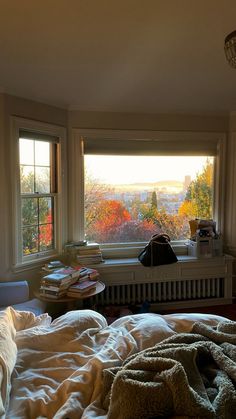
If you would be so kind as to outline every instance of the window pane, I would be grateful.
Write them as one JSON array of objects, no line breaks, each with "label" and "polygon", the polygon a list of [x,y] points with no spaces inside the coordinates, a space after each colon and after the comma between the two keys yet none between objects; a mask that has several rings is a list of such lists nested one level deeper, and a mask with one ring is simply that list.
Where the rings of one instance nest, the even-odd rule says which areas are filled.
[{"label": "window pane", "polygon": [[53,218],[52,207],[53,198],[47,197],[43,198],[40,198],[39,201],[39,223],[42,224],[51,223],[53,222]]},{"label": "window pane", "polygon": [[40,225],[39,230],[39,247],[40,251],[44,251],[49,250],[53,248],[53,225],[51,224],[47,224],[43,225]]},{"label": "window pane", "polygon": [[50,166],[50,143],[42,141],[35,141],[35,165],[42,166]]},{"label": "window pane", "polygon": [[137,242],[149,240],[152,234],[163,232],[169,234],[172,240],[189,238],[190,234],[189,227],[189,220],[195,218],[212,218],[213,212],[212,204],[213,200],[213,157],[186,156],[182,157],[148,156],[115,156],[85,155],[85,229],[86,239],[103,243]]},{"label": "window pane", "polygon": [[35,191],[39,193],[50,193],[50,168],[48,167],[35,167]]},{"label": "window pane", "polygon": [[38,199],[36,198],[22,198],[22,222],[23,226],[27,226],[34,225],[38,224]]},{"label": "window pane", "polygon": [[34,193],[34,167],[32,166],[20,166],[20,173],[21,189],[21,193]]},{"label": "window pane", "polygon": [[24,255],[28,255],[33,253],[37,253],[38,251],[38,227],[26,227],[28,228],[23,228],[22,232],[23,240],[23,253]]},{"label": "window pane", "polygon": [[20,164],[27,165],[34,165],[34,141],[21,138],[20,141],[19,145],[20,147]]}]

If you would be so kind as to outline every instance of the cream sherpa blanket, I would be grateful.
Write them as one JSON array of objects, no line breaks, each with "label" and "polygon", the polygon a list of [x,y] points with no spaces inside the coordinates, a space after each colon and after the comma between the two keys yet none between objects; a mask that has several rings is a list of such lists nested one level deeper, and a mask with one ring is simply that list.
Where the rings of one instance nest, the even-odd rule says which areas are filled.
[{"label": "cream sherpa blanket", "polygon": [[124,362],[122,367],[108,369],[104,371],[104,406],[108,411],[108,419],[156,418],[178,417],[228,419],[236,419],[236,322],[227,321],[221,323],[215,328],[199,323],[195,323],[190,334],[181,334],[175,335],[156,345],[130,357]]}]

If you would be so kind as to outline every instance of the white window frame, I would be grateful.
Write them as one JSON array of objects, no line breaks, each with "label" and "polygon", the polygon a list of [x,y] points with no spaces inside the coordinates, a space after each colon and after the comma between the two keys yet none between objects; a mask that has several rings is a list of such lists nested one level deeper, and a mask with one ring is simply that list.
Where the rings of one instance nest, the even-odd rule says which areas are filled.
[{"label": "white window frame", "polygon": [[[13,251],[12,258],[12,267],[14,272],[23,269],[29,269],[33,266],[41,265],[45,261],[61,254],[64,244],[67,239],[67,190],[66,186],[67,182],[66,163],[67,165],[66,152],[66,132],[65,128],[49,124],[17,117],[11,117],[11,173],[12,195],[12,218],[13,222],[12,233],[12,247]],[[54,236],[55,240],[54,249],[25,256],[23,254],[22,248],[21,225],[21,204],[20,181],[19,143],[20,133],[21,130],[56,137],[58,138],[57,173],[57,190],[55,202]]]},{"label": "white window frame", "polygon": [[[188,150],[194,149],[197,144],[209,145],[209,149],[213,147],[217,150],[214,162],[214,184],[213,207],[213,217],[217,224],[217,228],[223,235],[224,221],[225,178],[226,133],[216,132],[212,133],[208,132],[170,131],[117,130],[93,129],[84,129],[76,128],[71,131],[69,158],[70,159],[69,176],[70,194],[71,198],[70,203],[70,212],[69,237],[71,241],[84,240],[84,174],[83,143],[84,139],[88,138],[95,141],[107,139],[109,145],[109,139],[118,141],[151,139],[160,141],[168,151],[173,145],[178,149],[178,145],[185,140],[188,144]],[[103,255],[108,258],[137,257],[137,255],[146,243],[127,243],[121,244],[114,244],[102,245]],[[185,241],[176,241],[171,243],[178,254],[184,254],[186,251]]]}]

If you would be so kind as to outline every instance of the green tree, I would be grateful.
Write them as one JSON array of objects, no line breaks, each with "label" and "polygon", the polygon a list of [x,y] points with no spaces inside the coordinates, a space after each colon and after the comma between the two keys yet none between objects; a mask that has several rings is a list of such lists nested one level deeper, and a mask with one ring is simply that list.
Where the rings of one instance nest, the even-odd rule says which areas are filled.
[{"label": "green tree", "polygon": [[156,191],[153,191],[152,194],[151,202],[151,206],[152,208],[156,208],[157,210],[157,196]]},{"label": "green tree", "polygon": [[198,174],[195,180],[192,181],[189,186],[186,194],[185,201],[189,202],[193,205],[190,207],[195,209],[195,217],[200,218],[207,219],[212,218],[213,191],[212,185],[213,183],[213,165],[208,159],[205,166],[203,169],[202,173]]}]

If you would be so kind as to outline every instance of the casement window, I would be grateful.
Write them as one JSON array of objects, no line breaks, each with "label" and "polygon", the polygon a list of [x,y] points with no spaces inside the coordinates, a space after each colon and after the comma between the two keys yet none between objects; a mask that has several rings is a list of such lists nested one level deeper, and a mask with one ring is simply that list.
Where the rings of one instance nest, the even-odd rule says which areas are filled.
[{"label": "casement window", "polygon": [[[119,253],[121,248],[138,248],[148,241],[153,233],[168,233],[173,241],[183,242],[190,237],[189,220],[194,218],[213,219],[217,221],[217,229],[221,232],[222,222],[222,217],[224,170],[224,134],[194,133],[132,132],[116,131],[75,130],[73,140],[74,152],[79,170],[77,174],[78,195],[75,202],[79,203],[78,211],[74,212],[74,225],[73,230],[77,232],[77,236],[73,238],[79,240],[85,239],[98,242],[105,248],[113,249]],[[76,195],[76,190],[72,192]]]},{"label": "casement window", "polygon": [[18,265],[25,264],[51,257],[61,252],[64,227],[62,217],[64,210],[62,203],[63,188],[62,175],[62,155],[61,151],[62,141],[61,135],[64,130],[53,129],[53,127],[16,119],[13,124],[14,128],[14,135],[16,140],[15,177],[15,183],[13,205],[15,216],[15,229],[13,233],[13,238],[15,242],[15,252],[13,264]]}]

